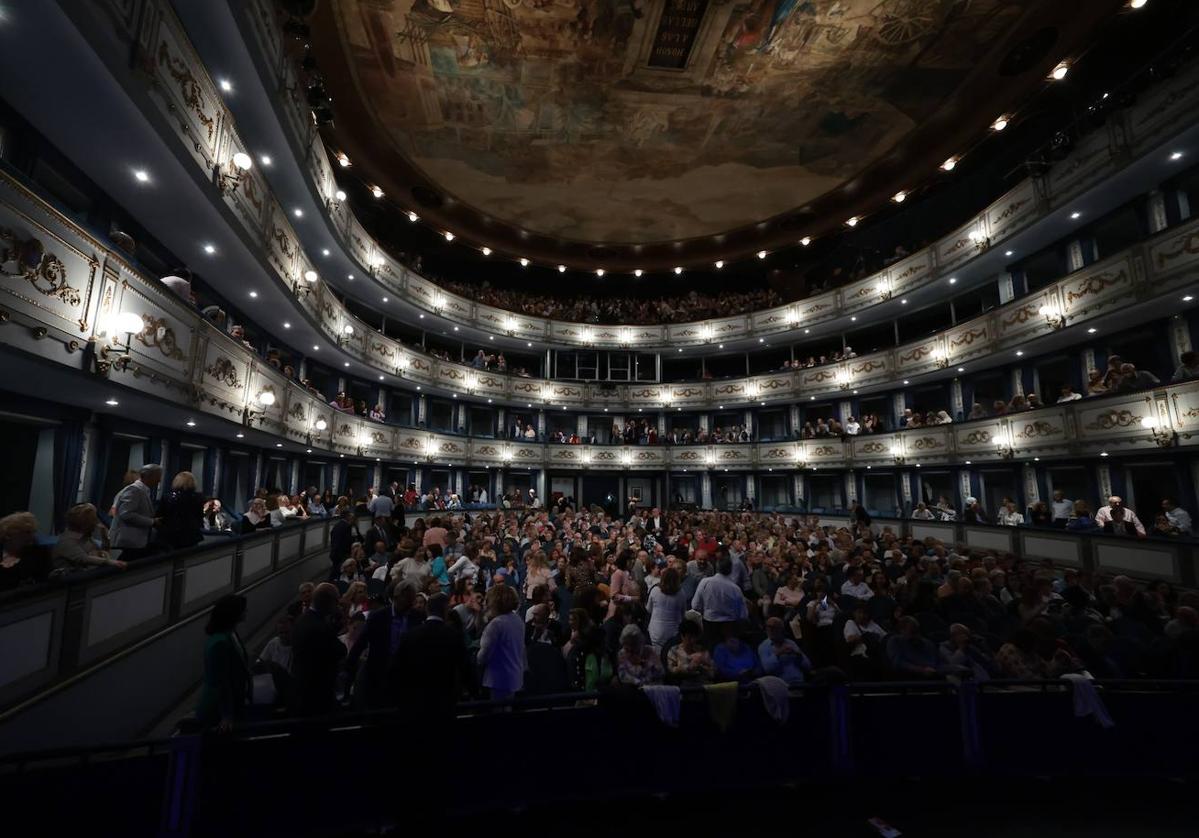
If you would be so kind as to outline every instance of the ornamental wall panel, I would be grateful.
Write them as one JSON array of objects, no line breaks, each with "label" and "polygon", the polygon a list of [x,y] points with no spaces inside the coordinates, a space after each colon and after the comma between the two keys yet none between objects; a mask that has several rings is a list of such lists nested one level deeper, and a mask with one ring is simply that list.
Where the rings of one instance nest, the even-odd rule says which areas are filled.
[{"label": "ornamental wall panel", "polygon": [[1003,240],[1034,221],[1040,216],[1040,208],[1037,203],[1035,187],[1031,180],[1024,180],[987,209],[983,214],[993,243]]},{"label": "ornamental wall panel", "polygon": [[[986,238],[986,223],[985,214],[971,219],[947,236],[936,243],[936,261],[939,271],[943,274],[959,267],[979,253]],[[983,237],[977,239],[972,237]]]},{"label": "ornamental wall panel", "polygon": [[178,20],[172,12],[157,16],[153,31],[144,33],[142,69],[149,75],[151,99],[161,110],[165,119],[179,130],[184,139],[183,148],[208,175],[218,160],[217,153],[227,114],[214,83],[191,46]]},{"label": "ornamental wall panel", "polygon": [[910,256],[890,266],[886,271],[887,281],[892,297],[899,296],[924,285],[933,273],[934,269],[931,249],[926,249]]},{"label": "ornamental wall panel", "polygon": [[1095,316],[1123,303],[1132,295],[1134,283],[1134,267],[1130,256],[1125,254],[1089,267],[1070,276],[1058,283],[1061,304],[1069,322]]}]

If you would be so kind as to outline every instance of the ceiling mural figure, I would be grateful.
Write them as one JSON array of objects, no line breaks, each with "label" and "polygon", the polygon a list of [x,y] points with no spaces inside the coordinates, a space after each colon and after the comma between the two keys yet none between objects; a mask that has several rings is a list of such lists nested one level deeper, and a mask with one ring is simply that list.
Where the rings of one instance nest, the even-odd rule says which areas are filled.
[{"label": "ceiling mural figure", "polygon": [[722,233],[790,210],[845,184],[943,107],[985,53],[1006,36],[1033,0],[338,0],[334,7],[340,45],[376,129],[448,196],[526,230],[570,240],[613,244],[668,241]]}]

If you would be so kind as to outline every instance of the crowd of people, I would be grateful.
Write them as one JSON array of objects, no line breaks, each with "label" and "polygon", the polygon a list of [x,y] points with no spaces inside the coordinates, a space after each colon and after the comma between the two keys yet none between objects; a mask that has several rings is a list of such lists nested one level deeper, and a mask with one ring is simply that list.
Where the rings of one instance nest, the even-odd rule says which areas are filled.
[{"label": "crowd of people", "polygon": [[[623,520],[602,512],[559,508],[430,515],[407,526],[377,518],[365,537],[358,535],[352,510],[344,511],[331,536],[329,581],[302,587],[270,643],[253,662],[233,638],[246,604],[235,598],[213,610],[210,656],[232,666],[208,666],[198,716],[205,727],[230,728],[259,712],[330,713],[340,708],[396,708],[448,716],[457,700],[470,696],[506,699],[515,695],[751,681],[771,675],[788,685],[837,680],[992,679],[1192,677],[1199,673],[1199,592],[1177,592],[1165,581],[1142,587],[1126,576],[1104,577],[998,553],[895,534],[856,509],[850,527],[830,528],[811,518],[633,509]],[[250,685],[255,677],[270,679],[273,706],[250,708]]]},{"label": "crowd of people", "polygon": [[[1105,504],[1093,512],[1085,500],[1070,500],[1062,490],[1055,490],[1050,501],[1033,501],[1022,513],[1011,497],[1003,497],[995,514],[988,513],[978,498],[966,497],[961,519],[967,523],[1017,526],[1050,527],[1081,533],[1103,532],[1109,534],[1144,538],[1152,536],[1169,537],[1192,537],[1194,533],[1191,515],[1178,505],[1177,498],[1163,497],[1150,529],[1146,527],[1134,511],[1125,505],[1121,496],[1111,495]],[[943,495],[935,504],[919,502],[910,514],[914,520],[954,521],[959,519],[956,511]]]},{"label": "crowd of people", "polygon": [[773,289],[747,290],[727,290],[717,294],[707,294],[693,290],[684,295],[675,295],[652,298],[641,298],[622,295],[597,295],[553,294],[501,288],[458,281],[443,280],[438,283],[451,292],[486,305],[535,317],[573,322],[603,324],[653,325],[664,323],[691,322],[745,313],[782,305],[784,299]]}]

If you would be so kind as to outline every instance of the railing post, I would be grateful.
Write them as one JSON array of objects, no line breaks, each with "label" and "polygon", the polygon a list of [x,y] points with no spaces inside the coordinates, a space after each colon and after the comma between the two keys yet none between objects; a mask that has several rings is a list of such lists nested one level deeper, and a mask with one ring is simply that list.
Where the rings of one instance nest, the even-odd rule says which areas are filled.
[{"label": "railing post", "polygon": [[830,739],[830,762],[834,772],[838,774],[850,774],[853,769],[848,697],[848,688],[844,685],[834,685],[829,693]]},{"label": "railing post", "polygon": [[977,701],[978,691],[977,684],[970,679],[959,684],[957,690],[964,767],[970,771],[978,771],[982,769],[984,760],[979,733],[977,713]]}]

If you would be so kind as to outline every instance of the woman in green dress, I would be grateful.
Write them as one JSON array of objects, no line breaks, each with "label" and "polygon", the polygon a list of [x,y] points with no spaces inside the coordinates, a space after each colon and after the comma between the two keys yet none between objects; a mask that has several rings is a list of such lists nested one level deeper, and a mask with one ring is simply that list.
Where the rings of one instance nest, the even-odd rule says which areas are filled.
[{"label": "woman in green dress", "polygon": [[229,732],[244,715],[252,696],[252,675],[244,647],[235,627],[246,617],[247,600],[242,596],[226,595],[215,603],[205,630],[208,636],[204,654],[204,678],[196,714],[203,729]]}]

